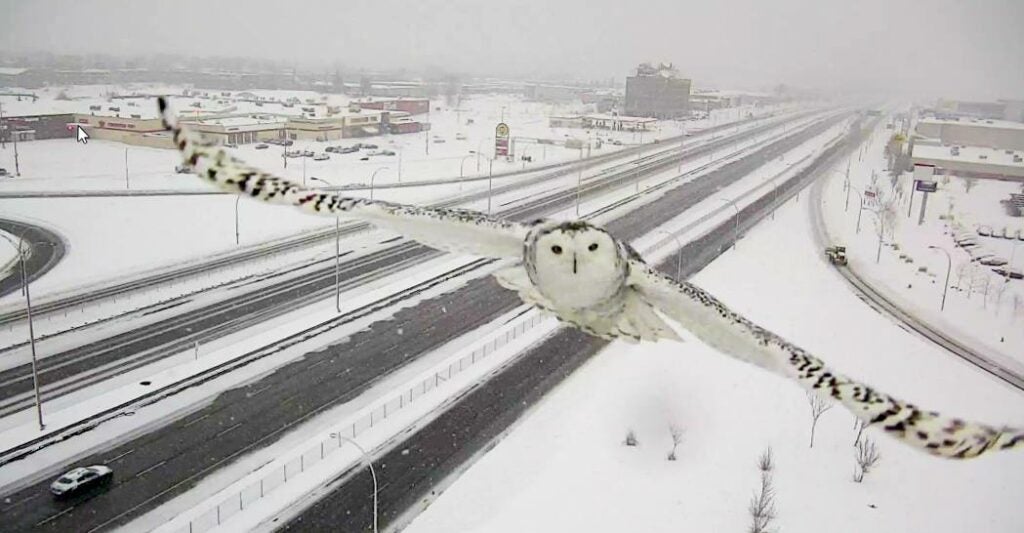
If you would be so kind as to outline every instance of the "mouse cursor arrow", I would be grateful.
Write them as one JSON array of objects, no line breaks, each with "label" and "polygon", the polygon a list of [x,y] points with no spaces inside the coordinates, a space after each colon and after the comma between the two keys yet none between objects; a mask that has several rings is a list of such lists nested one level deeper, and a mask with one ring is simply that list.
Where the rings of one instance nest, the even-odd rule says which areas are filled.
[{"label": "mouse cursor arrow", "polygon": [[83,127],[79,125],[77,128],[77,142],[84,143],[82,144],[87,144],[89,138],[89,134],[85,131]]}]

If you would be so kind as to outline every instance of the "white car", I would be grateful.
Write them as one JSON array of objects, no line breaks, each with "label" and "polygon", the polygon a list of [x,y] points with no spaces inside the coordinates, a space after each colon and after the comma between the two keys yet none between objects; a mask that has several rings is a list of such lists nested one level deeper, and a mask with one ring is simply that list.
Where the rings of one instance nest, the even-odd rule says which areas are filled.
[{"label": "white car", "polygon": [[312,157],[314,161],[320,161],[329,160],[330,158],[329,154],[325,153],[319,153]]},{"label": "white car", "polygon": [[106,486],[113,480],[113,472],[111,468],[101,465],[94,465],[86,467],[79,467],[65,473],[50,485],[50,491],[56,497],[63,497],[99,486]]}]

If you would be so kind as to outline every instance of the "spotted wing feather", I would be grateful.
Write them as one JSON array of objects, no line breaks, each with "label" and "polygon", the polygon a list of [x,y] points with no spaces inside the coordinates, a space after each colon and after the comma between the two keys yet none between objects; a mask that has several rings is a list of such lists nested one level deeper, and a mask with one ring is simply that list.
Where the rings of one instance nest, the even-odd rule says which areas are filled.
[{"label": "spotted wing feather", "polygon": [[197,134],[179,126],[165,99],[160,98],[158,102],[165,127],[172,131],[174,143],[181,152],[185,162],[193,167],[199,176],[228,192],[245,195],[264,202],[294,206],[310,213],[329,216],[339,216],[363,220],[442,250],[491,257],[521,257],[524,240],[530,229],[525,225],[497,218],[472,210],[422,207],[345,196],[332,192],[308,188],[249,166],[239,159],[231,156],[219,146],[205,142]]},{"label": "spotted wing feather", "polygon": [[934,455],[951,458],[972,458],[991,450],[1000,450],[1024,446],[1024,431],[1012,428],[999,428],[943,416],[936,412],[923,410],[911,404],[889,396],[853,379],[834,372],[821,360],[733,311],[707,292],[690,283],[677,281],[637,264],[631,282],[635,288],[664,313],[709,345],[729,355],[792,379],[810,391],[836,400],[867,424],[879,427],[891,436]]}]

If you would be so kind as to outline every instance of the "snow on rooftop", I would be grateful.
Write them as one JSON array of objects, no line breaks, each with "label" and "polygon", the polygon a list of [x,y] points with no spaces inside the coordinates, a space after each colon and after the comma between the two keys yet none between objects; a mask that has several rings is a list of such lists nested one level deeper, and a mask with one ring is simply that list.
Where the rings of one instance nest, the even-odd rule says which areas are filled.
[{"label": "snow on rooftop", "polygon": [[992,128],[1017,129],[1024,130],[1024,123],[997,119],[986,119],[964,118],[960,119],[954,118],[947,118],[927,117],[919,120],[918,123],[943,124],[951,124],[967,126],[987,127]]},{"label": "snow on rooftop", "polygon": [[1014,161],[1014,156],[1024,157],[1024,150],[1008,150],[974,146],[959,146],[954,155],[954,147],[943,145],[921,144],[915,144],[912,156],[916,158],[964,162],[982,163],[996,165],[1006,165],[1024,168],[1024,161]]},{"label": "snow on rooftop", "polygon": [[0,67],[0,75],[16,76],[25,73],[29,69],[25,68]]}]

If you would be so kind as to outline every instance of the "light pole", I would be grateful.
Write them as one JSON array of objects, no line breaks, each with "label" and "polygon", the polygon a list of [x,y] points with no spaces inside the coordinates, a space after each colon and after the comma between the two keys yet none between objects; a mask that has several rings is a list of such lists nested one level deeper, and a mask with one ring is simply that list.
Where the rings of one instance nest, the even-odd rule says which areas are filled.
[{"label": "light pole", "polygon": [[472,154],[465,156],[461,159],[460,164],[460,174],[459,176],[461,180],[464,176],[464,164],[467,159],[475,156]]},{"label": "light pole", "polygon": [[242,196],[238,195],[235,202],[234,216],[235,226],[235,235],[236,245],[240,244],[239,233],[239,202]]},{"label": "light pole", "polygon": [[493,173],[493,159],[489,160],[488,183],[488,215],[490,215],[492,210],[492,195]]},{"label": "light pole", "polygon": [[859,234],[860,230],[862,212],[864,208],[863,203],[863,198],[860,192],[851,186],[849,186],[847,191],[852,190],[857,194],[859,202],[858,216],[856,228],[856,234]]},{"label": "light pole", "polygon": [[942,299],[940,307],[940,311],[944,311],[944,306],[946,299],[946,295],[948,288],[949,278],[951,267],[951,257],[948,251],[941,247],[931,245],[927,248],[942,251],[946,255],[947,261],[947,271],[946,273]]},{"label": "light pole", "polygon": [[339,439],[339,448],[342,441],[350,443],[358,449],[369,468],[373,482],[374,487],[373,494],[373,529],[374,533],[378,533],[378,483],[374,468],[371,460],[365,449],[352,439],[344,436],[339,431],[332,435]]},{"label": "light pole", "polygon": [[871,209],[866,209],[862,207],[861,210],[866,210],[871,214],[875,215],[878,226],[878,243],[876,255],[876,264],[880,262],[880,254],[883,237],[884,229],[881,214]]},{"label": "light pole", "polygon": [[719,200],[729,203],[735,210],[734,237],[732,248],[735,249],[738,238],[738,228],[740,211],[734,200],[726,198],[719,198]]},{"label": "light pole", "polygon": [[126,190],[131,188],[130,187],[129,183],[128,160],[128,149],[126,146],[125,151],[125,174]]},{"label": "light pole", "polygon": [[478,146],[476,152],[477,161],[477,165],[476,172],[479,173],[481,169],[480,168],[480,161],[481,149],[482,145],[487,139],[488,138],[483,138],[478,144]]},{"label": "light pole", "polygon": [[30,230],[26,229],[20,234],[18,245],[18,251],[21,264],[22,283],[26,300],[26,309],[29,328],[30,338],[31,355],[34,393],[37,413],[37,417],[40,431],[45,429],[42,416],[39,383],[36,348],[35,343],[30,292],[25,259],[24,241],[25,235]]},{"label": "light pole", "polygon": [[634,162],[636,170],[635,171],[635,191],[638,195],[640,191],[640,169],[639,171],[640,163],[640,153],[638,152],[635,162]]},{"label": "light pole", "polygon": [[[335,261],[335,292],[336,310],[339,314],[341,312],[340,303],[340,219],[336,214],[335,235],[336,254]],[[318,181],[330,187],[330,183],[322,179],[315,177],[311,177],[310,180]]]},{"label": "light pole", "polygon": [[398,179],[398,183],[401,183],[402,168],[402,150],[398,148],[397,152],[398,160],[398,171],[397,169],[398,176],[397,181]]},{"label": "light pole", "polygon": [[377,173],[381,170],[390,169],[386,166],[382,166],[374,170],[370,178],[370,199],[373,200],[373,189],[374,179]]},{"label": "light pole", "polygon": [[664,233],[675,239],[678,247],[676,251],[677,259],[677,273],[676,277],[677,281],[681,281],[681,268],[682,252],[683,246],[677,235],[662,229],[663,230],[657,230],[661,233]]}]

